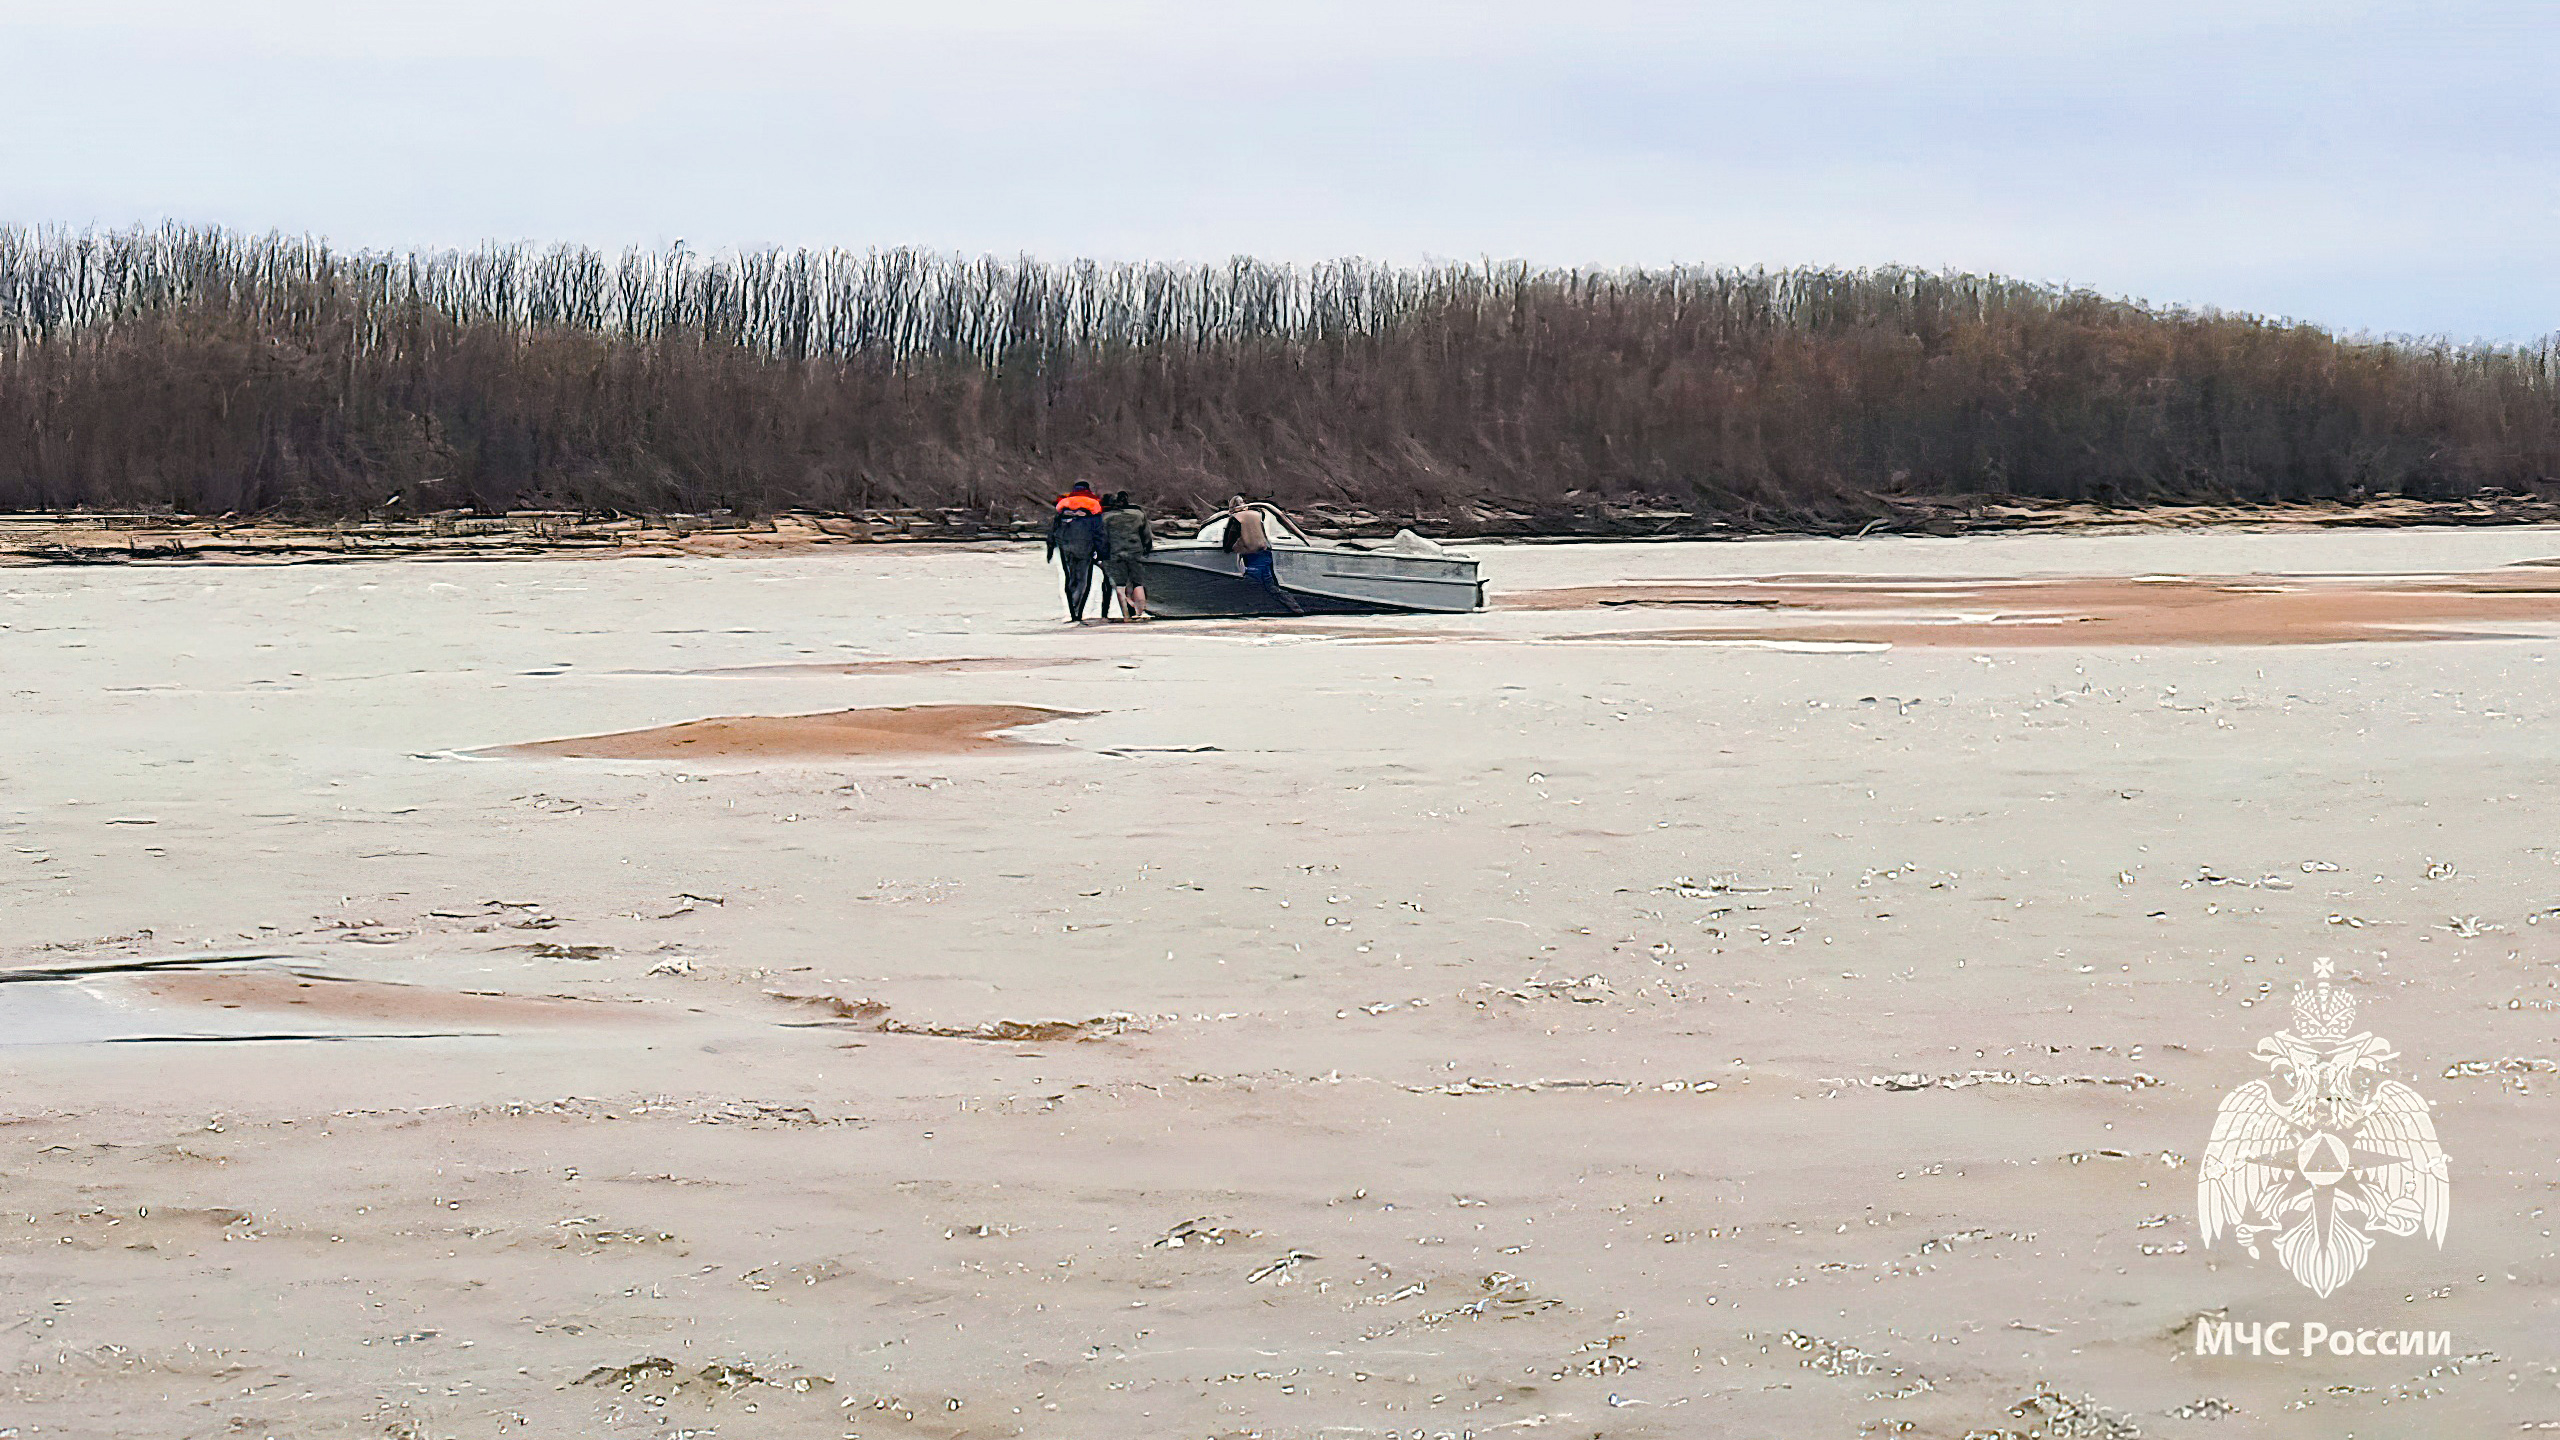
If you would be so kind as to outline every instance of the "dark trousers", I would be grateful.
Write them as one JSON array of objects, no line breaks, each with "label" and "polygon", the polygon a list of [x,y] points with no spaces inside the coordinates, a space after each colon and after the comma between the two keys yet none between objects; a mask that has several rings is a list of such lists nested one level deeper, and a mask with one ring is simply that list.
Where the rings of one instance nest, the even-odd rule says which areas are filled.
[{"label": "dark trousers", "polygon": [[1095,562],[1089,557],[1081,557],[1062,552],[1060,558],[1064,571],[1065,597],[1072,620],[1082,621],[1090,592]]}]

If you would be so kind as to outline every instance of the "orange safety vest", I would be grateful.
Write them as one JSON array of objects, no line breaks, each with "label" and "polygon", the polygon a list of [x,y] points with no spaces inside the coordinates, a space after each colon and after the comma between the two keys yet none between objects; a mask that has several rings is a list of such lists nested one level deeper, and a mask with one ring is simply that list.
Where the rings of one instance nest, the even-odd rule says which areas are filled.
[{"label": "orange safety vest", "polygon": [[1073,511],[1085,514],[1100,514],[1103,507],[1098,496],[1088,493],[1070,493],[1060,497],[1056,502],[1055,509],[1061,512]]}]

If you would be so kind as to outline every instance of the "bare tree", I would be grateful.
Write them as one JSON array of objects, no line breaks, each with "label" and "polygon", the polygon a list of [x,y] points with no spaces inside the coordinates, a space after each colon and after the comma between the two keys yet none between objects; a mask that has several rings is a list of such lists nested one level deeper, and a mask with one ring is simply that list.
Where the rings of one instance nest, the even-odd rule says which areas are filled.
[{"label": "bare tree", "polygon": [[194,513],[356,514],[385,506],[669,510],[957,506],[1009,511],[1078,476],[1201,504],[1235,490],[1396,510],[1494,502],[1549,514],[1606,501],[1653,501],[1748,523],[1858,518],[1898,495],[2004,494],[2125,504],[2168,499],[2263,501],[2560,489],[2560,340],[2507,348],[2348,338],[2255,317],[2160,309],[1993,278],[1911,271],[1539,270],[1524,266],[1050,264],[894,251],[628,252],[502,247],[466,253],[344,254],[309,239],[175,228],[118,232],[0,231],[0,508],[167,507]]}]

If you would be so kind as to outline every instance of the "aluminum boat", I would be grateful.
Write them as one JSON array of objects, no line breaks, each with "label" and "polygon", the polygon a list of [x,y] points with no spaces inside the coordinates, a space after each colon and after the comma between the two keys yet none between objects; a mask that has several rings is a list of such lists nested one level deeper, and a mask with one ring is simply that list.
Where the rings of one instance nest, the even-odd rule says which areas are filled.
[{"label": "aluminum boat", "polygon": [[1463,613],[1483,607],[1484,589],[1476,559],[1448,549],[1406,530],[1386,545],[1368,548],[1310,538],[1272,506],[1257,504],[1271,542],[1277,592],[1246,577],[1241,559],[1225,547],[1230,519],[1223,514],[1209,521],[1191,539],[1163,542],[1141,562],[1149,612],[1169,618],[1303,614],[1422,612]]}]

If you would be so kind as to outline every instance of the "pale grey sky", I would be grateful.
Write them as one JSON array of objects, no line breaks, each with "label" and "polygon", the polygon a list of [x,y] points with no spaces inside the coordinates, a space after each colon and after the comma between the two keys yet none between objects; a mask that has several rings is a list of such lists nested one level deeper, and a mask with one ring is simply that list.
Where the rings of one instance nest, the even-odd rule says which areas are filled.
[{"label": "pale grey sky", "polygon": [[2560,2],[2247,0],[1706,3],[1399,0],[944,0],[930,4],[643,0],[0,0],[0,222],[114,226],[169,219],[318,234],[350,247],[466,246],[490,239],[626,244],[892,246],[1111,258],[1519,258],[1555,264],[1903,264],[1991,271],[2167,302],[2263,311],[2350,329],[2520,340],[2560,329]]}]

